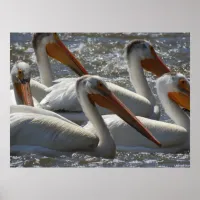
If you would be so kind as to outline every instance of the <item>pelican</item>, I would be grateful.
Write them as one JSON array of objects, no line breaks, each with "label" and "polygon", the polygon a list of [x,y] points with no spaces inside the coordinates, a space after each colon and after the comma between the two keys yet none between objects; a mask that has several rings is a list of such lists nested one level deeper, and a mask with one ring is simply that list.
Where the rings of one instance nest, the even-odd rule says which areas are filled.
[{"label": "pelican", "polygon": [[[47,34],[41,33],[33,35],[33,45],[36,56],[42,84],[36,83],[32,84],[31,87],[33,95],[39,101],[42,108],[54,111],[62,111],[58,113],[73,121],[85,121],[86,119],[76,95],[75,88],[76,79],[63,79],[56,81],[56,85],[53,85],[51,68],[48,59],[48,55],[71,67],[79,76],[87,73],[77,59],[72,55],[59,38],[57,34]],[[149,88],[143,72],[142,68],[149,70],[158,75],[160,75],[170,71],[169,70],[158,57],[151,45],[146,41],[140,45],[136,41],[127,47],[127,55],[129,66],[129,71],[131,78],[131,80],[137,92],[135,93],[112,83],[107,82],[109,89],[133,112],[137,115],[149,118],[159,118],[160,113],[159,108],[156,104],[153,96]],[[110,114],[110,111],[100,107],[98,107],[100,114]],[[136,76],[134,81],[134,73],[136,70]],[[81,70],[77,69],[81,66]],[[43,94],[38,97],[38,94]]]},{"label": "pelican", "polygon": [[[32,96],[32,91],[33,87],[30,86],[32,80],[31,77],[31,69],[29,64],[25,62],[21,61],[17,61],[13,66],[12,70],[11,71],[11,80],[13,88],[13,89],[10,90],[10,97],[11,103],[10,101],[11,108],[11,112],[23,112],[25,113],[31,111],[32,113],[33,109],[35,113],[43,114],[42,113],[46,115],[55,116],[62,119],[64,118],[68,121],[70,121],[66,119],[71,119],[69,120],[74,121],[77,123],[84,121],[88,121],[84,113],[79,113],[80,118],[81,117],[82,121],[79,121],[76,119],[77,113],[65,113],[59,112],[61,115],[54,113],[54,112],[42,109],[41,105],[40,104],[37,100],[37,99]],[[24,105],[34,106],[35,108],[36,109],[30,108],[26,106],[21,106]],[[36,81],[34,81],[35,83],[33,84],[38,85],[41,83],[36,83]]]},{"label": "pelican", "polygon": [[30,80],[31,72],[30,67],[27,63],[19,61],[15,63],[11,71],[11,80],[13,85],[13,89],[10,90],[10,95],[11,105],[26,105],[33,106],[33,101],[30,86]]},{"label": "pelican", "polygon": [[[102,116],[117,146],[117,149],[123,151],[128,151],[139,152],[137,151],[153,152],[174,153],[190,149],[190,117],[183,111],[181,107],[190,110],[190,85],[187,79],[181,74],[167,73],[157,79],[156,83],[157,93],[160,100],[163,106],[165,111],[168,115],[176,124],[172,124],[168,123],[145,118],[138,116],[137,117],[146,128],[151,131],[154,137],[158,139],[162,143],[162,148],[157,148],[157,146],[142,137],[138,134],[137,130],[131,128],[119,118],[115,115]],[[94,128],[90,122],[85,126],[85,129],[91,132],[95,132],[95,126]]]},{"label": "pelican", "polygon": [[140,133],[159,146],[161,146],[160,142],[155,139],[151,134],[117,97],[109,90],[107,85],[101,78],[97,76],[86,75],[79,78],[76,83],[76,89],[77,95],[84,112],[88,118],[93,124],[96,129],[95,135],[94,134],[77,125],[72,124],[52,116],[45,116],[41,114],[23,113],[14,113],[10,115],[11,124],[10,125],[11,134],[10,136],[11,148],[18,145],[23,146],[28,146],[41,147],[56,151],[61,151],[65,152],[72,151],[80,151],[89,152],[93,155],[108,158],[114,158],[116,153],[116,146],[104,121],[96,108],[96,104],[110,110],[119,116]]},{"label": "pelican", "polygon": [[31,113],[40,114],[48,116],[52,116],[76,125],[76,124],[65,118],[55,113],[41,108],[36,105],[36,107],[32,107],[36,104],[38,104],[38,103],[35,98],[34,100],[32,97],[30,86],[30,79],[31,73],[30,66],[26,63],[22,61],[17,61],[14,65],[11,71],[11,78],[13,86],[13,90],[9,92],[11,92],[11,99],[10,114],[15,113]]},{"label": "pelican", "polygon": [[39,71],[41,82],[41,83],[38,82],[34,80],[31,80],[31,88],[33,96],[39,101],[40,101],[49,93],[48,88],[52,86],[56,83],[61,82],[61,80],[71,80],[70,78],[64,79],[60,79],[53,81],[53,75],[49,60],[49,57],[53,58],[57,60],[63,64],[66,65],[71,68],[74,72],[80,76],[84,75],[88,73],[79,61],[79,60],[75,58],[73,54],[68,50],[59,38],[57,34],[55,33],[35,33],[33,36],[32,44],[36,56],[37,64]]},{"label": "pelican", "polygon": [[161,76],[166,73],[170,73],[170,70],[162,61],[158,56],[153,47],[151,43],[145,40],[137,39],[132,41],[126,46],[125,51],[126,58],[128,62],[128,68],[130,79],[131,82],[137,94],[138,94],[144,97],[149,100],[153,109],[148,118],[152,119],[156,119],[156,120],[160,118],[160,109],[156,102],[156,100],[149,86],[145,76],[144,74],[144,70],[148,71],[154,74],[157,78]]}]

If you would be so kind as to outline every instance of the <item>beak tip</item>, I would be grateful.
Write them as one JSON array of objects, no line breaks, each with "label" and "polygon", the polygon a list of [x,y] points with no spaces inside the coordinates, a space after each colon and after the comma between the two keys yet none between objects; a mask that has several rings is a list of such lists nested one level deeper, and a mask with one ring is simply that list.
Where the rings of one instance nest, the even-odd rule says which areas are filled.
[{"label": "beak tip", "polygon": [[162,146],[162,145],[155,137],[151,138],[153,139],[152,142],[154,142],[157,146],[161,148]]},{"label": "beak tip", "polygon": [[162,146],[162,144],[158,141],[156,139],[155,144],[156,142],[157,146],[161,148]]}]

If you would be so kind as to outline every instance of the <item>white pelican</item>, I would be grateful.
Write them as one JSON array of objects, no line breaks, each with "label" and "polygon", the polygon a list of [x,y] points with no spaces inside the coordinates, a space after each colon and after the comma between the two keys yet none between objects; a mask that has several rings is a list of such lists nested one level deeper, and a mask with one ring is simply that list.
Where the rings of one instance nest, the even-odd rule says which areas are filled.
[{"label": "white pelican", "polygon": [[34,99],[33,101],[30,86],[30,79],[31,73],[30,66],[26,63],[21,61],[17,61],[14,65],[11,71],[11,77],[13,86],[13,90],[9,92],[11,92],[11,100],[12,102],[10,108],[10,114],[15,113],[33,113],[51,116],[58,118],[73,124],[76,125],[76,124],[61,116],[53,112],[37,107],[32,107],[39,103]]},{"label": "white pelican", "polygon": [[[61,41],[56,33],[37,33],[33,35],[33,38],[32,43],[36,57],[40,76],[41,80],[41,83],[38,82],[34,80],[31,80],[31,88],[33,96],[40,102],[49,92],[47,88],[53,85],[53,76],[52,71],[49,60],[49,56],[57,60],[71,68],[74,72],[81,76],[82,75],[88,74],[88,73],[79,61],[74,56],[65,46]],[[54,82],[60,82],[61,78],[60,81],[58,78],[58,80]],[[69,79],[63,79],[66,80],[71,80]]]},{"label": "white pelican", "polygon": [[[33,87],[30,87],[31,77],[31,69],[29,64],[22,61],[17,61],[13,66],[12,70],[11,71],[11,81],[13,86],[11,90],[10,91],[10,95],[11,101],[10,105],[28,105],[33,106],[36,108],[41,108],[41,106],[37,100],[33,97],[32,96],[32,91]],[[79,113],[79,117],[81,117],[81,121],[76,120],[77,113],[67,113],[58,112],[61,113],[66,119],[70,119],[73,121],[77,122],[87,121],[87,119],[84,113]],[[36,112],[40,114],[45,113],[45,115],[47,114],[51,116],[56,116],[59,118],[61,117],[63,120],[63,117],[60,116],[53,112],[47,110],[41,109],[34,109],[34,112]],[[28,112],[33,110],[32,108],[28,108],[23,106],[13,106],[11,110],[13,110],[13,112],[20,112],[20,111],[24,112]],[[42,85],[43,88],[46,87],[39,83],[36,83],[36,85]],[[38,89],[38,93],[42,93],[40,91]],[[24,99],[27,98],[29,99]]]},{"label": "white pelican", "polygon": [[145,76],[143,68],[144,69],[151,72],[158,77],[159,77],[166,73],[170,72],[169,68],[163,63],[156,53],[151,43],[145,40],[137,39],[132,41],[126,46],[125,51],[126,58],[128,62],[128,68],[130,79],[131,82],[137,94],[139,94],[149,100],[153,109],[152,111],[153,111],[148,118],[155,119],[159,119],[160,117],[160,109],[158,105],[156,104],[156,100],[149,86]]},{"label": "white pelican", "polygon": [[72,124],[52,116],[45,116],[41,114],[23,113],[14,113],[10,115],[11,125],[10,123],[11,136],[10,140],[11,144],[11,150],[13,145],[28,146],[37,146],[53,150],[66,152],[71,151],[92,151],[94,155],[107,158],[115,158],[116,148],[115,143],[104,121],[96,108],[95,103],[110,110],[118,115],[141,134],[159,146],[162,146],[139,121],[108,88],[105,82],[101,80],[101,78],[97,76],[85,75],[77,80],[76,87],[77,95],[84,112],[90,121],[92,122],[96,129],[95,135],[92,133],[77,125]]},{"label": "white pelican", "polygon": [[[149,88],[144,76],[142,68],[149,69],[154,73],[158,75],[169,72],[169,70],[158,57],[150,44],[145,42],[139,46],[137,41],[134,45],[129,45],[127,49],[127,56],[129,63],[129,69],[132,82],[138,94],[135,93],[117,85],[108,82],[107,84],[110,90],[133,112],[137,115],[146,117],[159,118],[159,110],[158,106],[155,106],[155,100]],[[63,111],[58,113],[73,121],[85,121],[85,116],[82,111],[80,104],[76,96],[75,87],[76,79],[71,79],[62,79],[51,87],[45,89],[41,88],[45,85],[40,87],[41,84],[32,84],[32,90],[33,96],[37,98],[43,108],[54,111]],[[38,66],[42,83],[48,86],[52,85],[52,73],[49,61],[48,60],[48,55],[71,67],[76,72],[80,75],[86,73],[83,67],[77,59],[71,54],[58,37],[57,34],[50,34],[38,33],[33,36],[33,46],[37,58]],[[111,112],[100,107],[99,110],[101,114],[110,114]],[[135,80],[133,80],[134,72],[136,70],[136,75]],[[37,94],[42,94],[38,99]],[[77,69],[81,66],[81,70]]]},{"label": "white pelican", "polygon": [[[162,148],[157,148],[157,146],[150,142],[145,138],[140,136],[136,130],[132,129],[125,123],[119,118],[115,115],[111,115],[103,116],[103,118],[117,146],[117,150],[138,152],[142,151],[151,152],[165,152],[163,153],[172,152],[178,152],[184,150],[189,150],[190,146],[190,117],[180,108],[182,107],[190,111],[190,85],[187,79],[181,74],[176,74],[168,73],[157,79],[156,85],[157,89],[157,93],[160,100],[163,106],[165,111],[168,115],[176,124],[172,124],[168,123],[145,118],[143,117],[137,117],[148,130],[150,130],[154,137],[158,139],[162,145]],[[84,127],[89,131],[95,133],[95,129],[90,122]]]},{"label": "white pelican", "polygon": [[27,63],[19,61],[15,63],[11,71],[11,80],[13,85],[13,89],[10,90],[11,105],[28,105],[33,106],[33,101],[31,93],[30,84],[30,80],[31,72],[30,67]]}]

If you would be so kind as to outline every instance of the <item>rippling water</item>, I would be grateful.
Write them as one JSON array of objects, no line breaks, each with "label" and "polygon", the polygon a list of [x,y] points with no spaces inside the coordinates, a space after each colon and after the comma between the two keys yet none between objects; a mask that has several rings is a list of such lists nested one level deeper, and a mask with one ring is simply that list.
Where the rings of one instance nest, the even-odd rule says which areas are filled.
[{"label": "rippling water", "polygon": [[[60,35],[62,40],[81,62],[88,71],[92,74],[97,74],[100,76],[108,78],[111,81],[130,90],[133,90],[127,70],[127,63],[123,56],[125,45],[134,39],[146,39],[151,42],[161,58],[172,71],[181,72],[190,80],[190,37],[189,33],[61,33]],[[32,154],[28,154],[21,156],[10,156],[11,167],[190,167],[190,153],[187,152],[179,154],[147,153],[140,153],[136,154],[129,152],[117,152],[116,158],[112,160],[97,158],[78,153],[75,153],[58,157],[49,157]],[[39,80],[39,73],[36,64],[36,59],[31,44],[32,35],[28,33],[11,33],[10,44],[10,49],[11,67],[16,60],[23,60],[32,65],[32,77],[37,80]],[[76,75],[72,71],[61,64],[51,59],[51,63],[55,78],[68,77],[75,77]],[[151,74],[147,72],[145,73],[153,92],[157,98],[155,87],[155,77]],[[174,123],[164,112],[163,108],[161,111],[161,121]]]}]

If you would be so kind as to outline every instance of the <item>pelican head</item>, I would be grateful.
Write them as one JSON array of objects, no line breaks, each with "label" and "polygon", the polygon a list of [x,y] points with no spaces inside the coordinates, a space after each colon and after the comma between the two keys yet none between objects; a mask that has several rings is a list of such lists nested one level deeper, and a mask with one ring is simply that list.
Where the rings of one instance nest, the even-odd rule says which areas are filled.
[{"label": "pelican head", "polygon": [[190,111],[190,84],[189,82],[183,74],[177,73],[168,73],[158,79],[157,85],[157,89],[159,90],[158,94],[162,92],[162,93],[166,93],[171,101],[184,108]]},{"label": "pelican head", "polygon": [[116,114],[139,132],[144,136],[159,146],[161,146],[160,142],[155,139],[152,135],[142,124],[130,110],[112,93],[108,88],[107,84],[98,76],[85,75],[77,80],[76,86],[77,96],[80,102],[80,91],[84,91],[92,105],[95,106],[95,104],[110,110],[114,113]]},{"label": "pelican head", "polygon": [[157,76],[158,77],[159,77],[166,73],[170,72],[170,70],[168,68],[161,60],[158,56],[153,47],[151,43],[145,40],[137,39],[129,43],[126,47],[126,55],[128,62],[132,59],[137,60],[139,63],[140,61],[140,66],[144,69],[151,72]]},{"label": "pelican head", "polygon": [[[82,65],[69,50],[63,43],[60,39],[57,33],[35,33],[33,36],[32,44],[36,54],[41,51],[44,52],[46,52],[47,55],[59,61],[65,65],[69,66],[74,72],[81,76],[88,73]],[[39,56],[37,56],[37,59],[39,59]]]},{"label": "pelican head", "polygon": [[15,63],[11,71],[11,76],[13,84],[14,89],[15,91],[15,95],[19,104],[23,104],[31,106],[33,106],[33,102],[30,87],[30,80],[31,72],[30,67],[27,63],[20,61],[19,61]]}]

